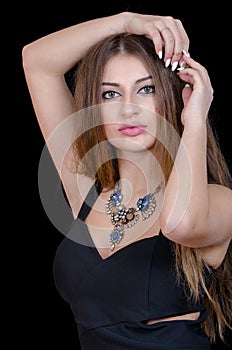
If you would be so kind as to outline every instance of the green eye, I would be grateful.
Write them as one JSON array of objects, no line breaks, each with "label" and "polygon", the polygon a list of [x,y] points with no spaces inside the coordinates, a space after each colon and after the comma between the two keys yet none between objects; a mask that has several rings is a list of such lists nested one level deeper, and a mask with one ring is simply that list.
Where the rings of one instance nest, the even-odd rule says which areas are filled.
[{"label": "green eye", "polygon": [[105,99],[111,99],[119,96],[119,93],[115,92],[117,91],[109,90],[111,91],[107,91],[102,94],[102,98]]},{"label": "green eye", "polygon": [[154,93],[155,89],[154,85],[149,85],[145,86],[139,90],[139,93],[149,94]]}]

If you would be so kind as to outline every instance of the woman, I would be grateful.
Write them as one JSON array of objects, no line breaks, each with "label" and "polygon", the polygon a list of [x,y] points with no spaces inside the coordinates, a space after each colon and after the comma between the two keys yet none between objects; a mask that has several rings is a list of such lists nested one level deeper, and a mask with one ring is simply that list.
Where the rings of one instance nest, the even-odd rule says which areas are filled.
[{"label": "woman", "polygon": [[[36,115],[47,145],[59,173],[74,219],[69,231],[57,251],[54,266],[55,281],[60,294],[69,303],[75,317],[82,349],[199,349],[209,349],[218,334],[223,339],[224,327],[230,327],[232,317],[231,294],[231,275],[232,195],[230,174],[213,134],[208,117],[213,91],[207,71],[188,54],[189,41],[181,22],[170,17],[151,16],[127,12],[86,22],[59,31],[44,37],[23,48],[23,63],[26,79]],[[73,87],[66,83],[66,74],[72,69],[77,70]]]}]

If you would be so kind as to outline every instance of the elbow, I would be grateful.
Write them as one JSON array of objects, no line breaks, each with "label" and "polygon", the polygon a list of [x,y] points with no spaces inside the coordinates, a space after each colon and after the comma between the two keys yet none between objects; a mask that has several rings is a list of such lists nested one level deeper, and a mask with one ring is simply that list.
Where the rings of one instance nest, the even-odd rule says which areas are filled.
[{"label": "elbow", "polygon": [[25,45],[22,49],[22,65],[25,72],[33,71],[39,68],[40,64],[41,66],[42,59],[37,51],[35,45],[34,47],[33,43],[32,43]]},{"label": "elbow", "polygon": [[24,71],[30,70],[31,63],[33,60],[31,53],[31,45],[29,44],[27,45],[25,45],[22,50],[22,63]]},{"label": "elbow", "polygon": [[183,217],[182,219],[178,221],[169,219],[170,220],[161,220],[161,230],[164,235],[171,240],[177,243],[194,248],[198,248],[207,244],[207,218],[199,220],[187,217]]}]

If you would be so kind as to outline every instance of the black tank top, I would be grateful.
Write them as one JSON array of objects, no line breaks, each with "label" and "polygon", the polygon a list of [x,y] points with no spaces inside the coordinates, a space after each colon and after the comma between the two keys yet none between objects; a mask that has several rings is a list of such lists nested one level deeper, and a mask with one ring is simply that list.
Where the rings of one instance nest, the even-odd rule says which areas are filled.
[{"label": "black tank top", "polygon": [[[134,242],[117,251],[107,259],[102,259],[93,242],[84,221],[88,214],[101,189],[93,186],[90,190],[82,206],[78,216],[72,224],[68,233],[59,246],[54,260],[54,276],[57,289],[61,296],[70,306],[76,321],[81,346],[82,350],[104,350],[155,349],[159,350],[178,349],[210,349],[209,341],[200,324],[205,320],[206,312],[202,298],[196,303],[189,301],[182,284],[177,283],[175,275],[174,244],[162,234]],[[198,320],[163,321],[150,325],[145,324],[147,320],[179,315],[200,311],[200,316]],[[206,278],[210,284],[210,272],[206,270]]]}]

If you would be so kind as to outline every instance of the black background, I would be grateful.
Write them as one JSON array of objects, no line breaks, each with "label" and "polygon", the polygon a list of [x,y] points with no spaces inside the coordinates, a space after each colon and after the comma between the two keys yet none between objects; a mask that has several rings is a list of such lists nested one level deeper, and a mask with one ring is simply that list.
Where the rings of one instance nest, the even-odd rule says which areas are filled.
[{"label": "black background", "polygon": [[[218,2],[213,6],[211,2],[202,9],[203,1],[191,3],[156,1],[132,1],[99,1],[92,5],[88,2],[78,2],[64,1],[59,4],[55,2],[20,4],[15,6],[14,34],[16,38],[16,94],[14,100],[17,112],[16,117],[13,121],[15,132],[19,138],[15,149],[20,178],[18,188],[23,190],[19,194],[22,201],[18,202],[17,211],[20,215],[17,221],[19,243],[16,248],[18,254],[14,266],[13,282],[14,288],[13,294],[11,322],[19,329],[23,347],[33,349],[49,346],[50,349],[79,350],[78,337],[74,320],[68,305],[58,296],[53,279],[52,268],[54,256],[59,242],[63,239],[63,235],[57,231],[47,216],[41,204],[38,189],[38,166],[40,157],[44,144],[34,113],[24,78],[21,61],[21,51],[24,45],[42,36],[70,25],[94,18],[113,14],[124,10],[150,14],[169,15],[180,19],[186,29],[190,39],[190,50],[191,56],[203,64],[209,72],[214,90],[214,100],[212,106],[214,120],[222,150],[232,170],[231,137],[231,113],[229,109],[230,98],[227,92],[231,92],[230,83],[231,79],[230,46],[231,39],[229,27],[231,23],[229,16],[229,7],[222,1]],[[218,342],[216,349],[229,349]],[[15,306],[19,307],[19,312],[15,312]],[[8,339],[14,342],[16,339]]]}]

